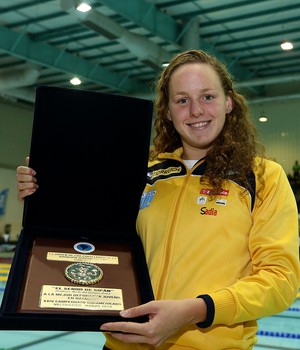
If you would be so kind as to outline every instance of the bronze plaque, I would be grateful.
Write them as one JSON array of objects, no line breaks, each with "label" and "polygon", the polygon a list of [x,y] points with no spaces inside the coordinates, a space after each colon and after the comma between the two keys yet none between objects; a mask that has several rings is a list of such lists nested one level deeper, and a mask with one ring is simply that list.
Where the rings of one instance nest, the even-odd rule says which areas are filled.
[{"label": "bronze plaque", "polygon": [[[92,242],[87,244],[87,250],[84,242],[66,239],[35,238],[28,259],[23,286],[19,302],[19,312],[66,313],[80,314],[84,313],[109,314],[119,314],[120,310],[138,305],[141,303],[135,272],[134,263],[130,245],[126,244]],[[83,245],[82,251],[78,248],[78,244]],[[94,249],[89,249],[90,245]]]}]

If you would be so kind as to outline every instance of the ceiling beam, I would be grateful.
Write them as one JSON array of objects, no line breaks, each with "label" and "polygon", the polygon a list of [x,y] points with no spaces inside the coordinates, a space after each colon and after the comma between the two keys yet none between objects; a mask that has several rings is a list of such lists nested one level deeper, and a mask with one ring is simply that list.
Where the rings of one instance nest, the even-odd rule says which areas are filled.
[{"label": "ceiling beam", "polygon": [[143,0],[123,0],[119,1],[111,0],[97,0],[97,2],[102,4],[112,9],[117,13],[121,15],[131,21],[146,29],[154,35],[161,38],[169,42],[175,42],[177,37],[180,35],[181,29],[176,21],[170,16],[158,10],[156,6]]},{"label": "ceiling beam", "polygon": [[110,40],[114,40],[117,41],[129,50],[132,54],[138,58],[138,60],[155,69],[159,69],[162,63],[170,59],[170,53],[162,48],[162,47],[156,44],[145,36],[134,33],[128,30],[110,18],[104,15],[97,10],[92,8],[90,11],[83,13],[76,9],[77,4],[77,0],[61,0],[61,6],[63,10],[69,13],[90,29],[96,32]]},{"label": "ceiling beam", "polygon": [[243,87],[254,86],[261,86],[277,84],[282,84],[296,82],[300,81],[300,74],[289,74],[291,75],[276,76],[270,77],[266,77],[254,79],[252,79],[245,81],[236,83],[235,86],[239,88]]},{"label": "ceiling beam", "polygon": [[299,100],[300,98],[300,94],[291,94],[287,95],[271,96],[260,97],[262,98],[259,97],[251,99],[248,100],[249,104],[251,105],[255,104],[259,104],[271,102],[276,101],[276,102],[283,101],[293,100],[295,99]]},{"label": "ceiling beam", "polygon": [[101,66],[67,52],[58,48],[45,43],[34,42],[27,34],[16,32],[0,25],[0,49],[11,55],[15,56],[30,62],[55,69],[66,73],[71,76],[75,74],[83,79],[102,85],[107,86],[117,91],[124,93],[133,93],[136,91],[145,91],[146,89],[145,85],[136,80],[132,79],[128,76],[111,71]]},{"label": "ceiling beam", "polygon": [[[174,18],[159,10],[155,4],[151,4],[143,0],[124,0],[120,1],[110,0],[95,0],[99,3],[101,3],[131,21],[137,24],[150,32],[154,35],[159,37],[174,45],[178,46],[178,51],[182,50],[181,45],[179,41],[186,28],[178,21],[174,20]],[[199,41],[199,48],[215,56],[227,64],[232,74],[240,78],[248,78],[253,77],[253,73],[249,71],[240,65],[234,60],[229,57],[222,54],[213,46],[203,40],[200,32]]]}]

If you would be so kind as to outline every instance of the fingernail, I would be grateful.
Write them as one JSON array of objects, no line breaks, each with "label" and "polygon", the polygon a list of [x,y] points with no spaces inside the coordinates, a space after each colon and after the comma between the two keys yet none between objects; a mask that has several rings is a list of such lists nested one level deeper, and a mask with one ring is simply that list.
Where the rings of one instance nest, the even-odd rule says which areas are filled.
[{"label": "fingernail", "polygon": [[121,316],[124,317],[128,315],[128,311],[126,310],[122,310],[120,313]]}]

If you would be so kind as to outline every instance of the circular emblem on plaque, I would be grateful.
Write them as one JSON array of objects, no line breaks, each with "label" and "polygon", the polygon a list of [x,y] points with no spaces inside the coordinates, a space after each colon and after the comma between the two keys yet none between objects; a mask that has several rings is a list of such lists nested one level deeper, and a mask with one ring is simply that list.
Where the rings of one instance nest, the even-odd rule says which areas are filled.
[{"label": "circular emblem on plaque", "polygon": [[79,242],[74,245],[74,249],[78,252],[83,253],[90,253],[94,251],[95,250],[95,246],[93,244],[86,242]]},{"label": "circular emblem on plaque", "polygon": [[94,264],[88,263],[75,263],[66,267],[65,272],[65,277],[71,282],[76,284],[85,285],[90,285],[98,283],[102,278],[103,276],[103,270]]}]

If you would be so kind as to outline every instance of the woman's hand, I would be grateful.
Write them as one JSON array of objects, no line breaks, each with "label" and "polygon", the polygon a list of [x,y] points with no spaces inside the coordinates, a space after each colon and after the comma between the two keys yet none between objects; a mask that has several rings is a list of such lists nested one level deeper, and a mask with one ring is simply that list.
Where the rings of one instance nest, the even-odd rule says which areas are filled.
[{"label": "woman's hand", "polygon": [[17,169],[17,186],[18,192],[17,197],[20,202],[23,202],[25,197],[30,195],[34,193],[38,188],[37,181],[35,177],[36,173],[34,170],[28,167],[29,161],[29,156],[28,158],[27,156],[26,161],[27,166],[19,166]]},{"label": "woman's hand", "polygon": [[121,311],[120,315],[125,318],[133,318],[148,315],[150,321],[142,323],[129,322],[125,320],[122,322],[115,322],[103,324],[100,328],[101,331],[108,332],[117,332],[110,335],[113,337],[126,343],[144,343],[158,346],[164,343],[167,339],[178,331],[183,327],[187,325],[205,321],[207,312],[206,305],[203,299],[199,298],[194,299],[172,300],[153,301],[127,310]]}]

